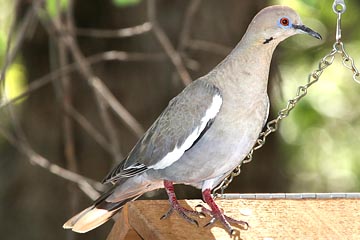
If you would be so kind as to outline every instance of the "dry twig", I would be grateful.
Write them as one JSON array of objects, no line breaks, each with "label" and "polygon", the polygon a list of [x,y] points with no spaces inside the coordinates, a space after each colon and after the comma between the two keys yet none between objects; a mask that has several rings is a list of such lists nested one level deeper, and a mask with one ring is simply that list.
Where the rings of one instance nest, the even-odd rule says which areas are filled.
[{"label": "dry twig", "polygon": [[[150,54],[142,53],[132,53],[121,51],[117,51],[113,50],[93,55],[86,58],[89,65],[96,64],[105,61],[160,61],[164,60],[164,55],[159,53]],[[10,100],[4,101],[0,103],[0,109],[2,109],[10,104],[14,103],[25,97],[44,86],[48,84],[52,81],[54,81],[60,78],[62,74],[69,74],[73,72],[78,70],[78,64],[79,63],[75,62],[68,65],[63,66],[56,70],[44,76],[34,80],[28,85],[27,91],[19,95],[20,96],[15,97]]]},{"label": "dry twig", "polygon": [[94,90],[97,96],[101,99],[112,108],[112,109],[129,128],[136,136],[140,137],[143,135],[144,131],[141,125],[126,109],[115,97],[111,92],[101,80],[100,78],[95,75],[90,67],[90,64],[86,60],[73,37],[69,36],[60,26],[56,26],[53,22],[47,22],[40,16],[47,15],[40,7],[36,7],[36,12],[41,20],[41,22],[45,28],[49,33],[50,36],[59,36],[58,40],[63,42],[69,49],[72,54],[74,59],[77,63],[79,72],[84,75],[85,79]]},{"label": "dry twig", "polygon": [[184,51],[186,46],[187,46],[190,39],[190,35],[191,27],[193,22],[193,18],[195,14],[199,8],[202,0],[194,0],[190,1],[185,13],[184,22],[179,37],[179,41],[177,49],[177,51],[182,52]]},{"label": "dry twig", "polygon": [[156,7],[155,0],[148,0],[148,17],[153,26],[153,31],[159,42],[170,59],[175,67],[184,85],[189,85],[192,81],[192,80],[185,66],[179,53],[177,52],[167,36],[164,31],[159,25],[156,18]]},{"label": "dry twig", "polygon": [[[35,18],[35,14],[32,8],[30,8],[27,12],[22,23],[19,28],[16,35],[16,39],[14,41],[14,45],[11,50],[11,48],[12,38],[15,33],[16,28],[17,28],[15,21],[12,24],[8,37],[4,63],[1,69],[0,76],[0,82],[2,82],[5,78],[5,74],[8,68],[14,60],[23,41],[25,39],[26,33]],[[15,1],[14,13],[19,1]]]},{"label": "dry twig", "polygon": [[113,30],[96,29],[88,28],[77,28],[75,31],[77,36],[82,36],[98,38],[120,38],[131,37],[143,34],[148,32],[152,30],[152,25],[149,21],[144,23],[136,26],[125,28]]},{"label": "dry twig", "polygon": [[81,114],[71,105],[67,105],[66,107],[65,105],[65,112],[81,126],[101,147],[109,153],[111,153],[111,148],[110,150],[109,145],[110,145],[104,136]]},{"label": "dry twig", "polygon": [[[71,20],[73,19],[68,17],[68,24],[69,28],[61,24],[57,21],[52,21],[52,26],[56,32],[61,33],[58,43],[63,44],[68,49],[75,61],[79,63],[79,68],[80,72],[85,78],[89,83],[92,83],[90,79],[97,78],[93,72],[90,65],[86,61],[74,37],[68,29],[74,29],[74,24]],[[114,162],[118,162],[122,159],[122,155],[120,151],[118,139],[115,129],[115,127],[111,119],[110,115],[108,111],[108,106],[105,99],[93,88],[95,94],[95,98],[97,103],[100,116],[103,123],[104,128],[110,140],[110,144],[113,158]],[[102,85],[104,83],[98,78]],[[45,24],[46,27],[51,27],[49,26]]]},{"label": "dry twig", "polygon": [[[104,185],[99,182],[92,180],[81,175],[68,170],[50,162],[50,161],[34,151],[27,143],[20,139],[14,137],[9,131],[8,132],[4,126],[0,126],[0,134],[10,143],[15,147],[22,153],[28,157],[31,163],[43,168],[47,170],[53,174],[67,180],[75,183],[79,185],[81,189],[86,189],[86,194],[93,199],[96,199],[99,195],[98,191],[104,191]],[[88,186],[92,186],[91,188]]]},{"label": "dry twig", "polygon": [[[14,99],[1,102],[0,109],[9,109],[16,134],[12,134],[4,127],[0,127],[0,133],[13,145],[29,158],[31,163],[41,167],[62,178],[75,183],[92,199],[97,198],[99,194],[96,190],[103,190],[103,185],[74,172],[77,171],[74,144],[73,119],[77,122],[99,145],[112,154],[117,161],[122,157],[119,148],[118,138],[115,133],[108,110],[109,106],[124,122],[138,137],[142,136],[144,130],[136,120],[115,97],[100,78],[92,71],[92,65],[104,61],[145,61],[154,60],[159,61],[164,60],[166,56],[170,59],[182,81],[186,85],[192,81],[181,56],[186,47],[212,52],[223,55],[229,51],[227,47],[197,40],[190,40],[190,30],[193,17],[200,5],[201,0],[191,1],[185,15],[185,21],[179,39],[179,44],[177,50],[173,46],[168,37],[157,21],[155,1],[149,0],[148,7],[148,15],[149,21],[137,26],[115,30],[83,29],[75,27],[72,12],[72,1],[69,1],[69,8],[64,22],[59,19],[48,21],[43,16],[47,13],[41,6],[42,1],[34,1],[27,13],[17,32],[13,47],[8,46],[5,62],[1,70],[0,82],[4,78],[7,68],[13,61],[26,35],[28,26],[35,20],[39,20],[57,44],[59,52],[59,65],[57,69],[46,75],[29,83],[27,91]],[[30,94],[49,83],[54,82],[59,79],[62,84],[63,108],[67,114],[63,119],[65,155],[68,162],[69,169],[63,168],[51,162],[33,150],[21,128],[18,120],[12,112],[11,104],[20,99]],[[110,51],[101,53],[88,57],[84,56],[77,43],[75,35],[102,38],[130,37],[149,32],[153,32],[166,54],[131,53],[119,51]],[[68,74],[78,70],[94,90],[103,124],[108,135],[109,141],[82,115],[74,108],[71,93],[71,79]],[[74,63],[69,63],[66,51],[74,58]],[[15,33],[11,32],[9,38],[9,43]],[[15,23],[11,30],[15,32]]]},{"label": "dry twig", "polygon": [[193,40],[189,40],[188,45],[187,47],[194,50],[199,50],[208,52],[216,54],[223,56],[225,56],[229,54],[231,50],[231,48],[220,44],[203,40],[199,40],[191,39]]}]

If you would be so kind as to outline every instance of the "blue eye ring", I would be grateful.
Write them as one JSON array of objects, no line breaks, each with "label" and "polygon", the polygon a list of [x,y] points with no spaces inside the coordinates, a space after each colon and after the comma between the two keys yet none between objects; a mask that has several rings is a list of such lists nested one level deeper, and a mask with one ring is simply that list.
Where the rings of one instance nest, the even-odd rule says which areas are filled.
[{"label": "blue eye ring", "polygon": [[280,28],[286,28],[284,29],[291,27],[292,25],[292,24],[289,18],[287,17],[281,17],[278,22],[278,26],[282,27]]}]

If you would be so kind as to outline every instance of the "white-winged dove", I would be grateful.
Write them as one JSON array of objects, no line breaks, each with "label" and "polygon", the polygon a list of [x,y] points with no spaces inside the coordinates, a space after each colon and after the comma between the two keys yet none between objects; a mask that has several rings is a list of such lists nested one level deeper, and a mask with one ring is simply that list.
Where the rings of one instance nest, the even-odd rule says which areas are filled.
[{"label": "white-winged dove", "polygon": [[316,38],[321,39],[320,35],[302,24],[301,19],[295,11],[285,6],[272,6],[264,9],[255,16],[242,39],[231,53],[218,65],[206,75],[198,79],[189,85],[177,96],[171,100],[166,108],[129,153],[125,160],[119,163],[105,178],[104,183],[112,183],[113,187],[101,196],[95,203],[66,222],[63,227],[81,233],[89,231],[104,223],[122,208],[124,204],[137,198],[146,192],[164,187],[169,197],[170,209],[162,218],[169,216],[174,210],[189,222],[197,224],[197,221],[186,214],[199,213],[180,206],[174,192],[173,183],[183,183],[202,189],[203,200],[208,204],[210,210],[203,209],[206,213],[210,213],[214,221],[218,219],[231,234],[233,230],[229,223],[247,224],[243,222],[234,220],[224,215],[214,201],[211,195],[211,190],[221,182],[245,157],[251,149],[258,137],[267,119],[269,108],[267,89],[269,69],[273,51],[280,42],[293,35],[301,33],[306,33]]}]

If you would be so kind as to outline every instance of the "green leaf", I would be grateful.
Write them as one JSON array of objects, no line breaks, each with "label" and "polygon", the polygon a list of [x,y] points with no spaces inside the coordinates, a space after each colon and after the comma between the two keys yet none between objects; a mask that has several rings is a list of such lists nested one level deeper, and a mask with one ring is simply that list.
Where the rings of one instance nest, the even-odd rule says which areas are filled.
[{"label": "green leaf", "polygon": [[[17,97],[27,91],[28,88],[28,84],[26,76],[26,71],[23,65],[19,63],[13,63],[9,68],[6,73],[5,80],[5,85],[4,92],[7,99],[7,100],[11,100],[16,97]],[[21,102],[25,99],[23,99],[17,102],[17,103]]]},{"label": "green leaf", "polygon": [[118,7],[126,7],[135,5],[140,3],[142,1],[140,0],[113,0],[113,3]]},{"label": "green leaf", "polygon": [[[68,0],[46,0],[46,9],[48,13],[51,17],[55,17],[61,12],[67,9],[68,5]],[[57,7],[58,1],[59,1],[60,8]]]}]

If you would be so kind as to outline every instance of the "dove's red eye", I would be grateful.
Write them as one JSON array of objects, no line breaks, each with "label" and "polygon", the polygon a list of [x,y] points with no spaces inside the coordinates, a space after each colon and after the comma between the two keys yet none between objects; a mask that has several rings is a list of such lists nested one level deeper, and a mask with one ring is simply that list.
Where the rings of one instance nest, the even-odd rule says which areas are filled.
[{"label": "dove's red eye", "polygon": [[288,20],[290,19],[283,17],[285,18],[281,18],[280,20],[280,24],[283,26],[289,26],[290,21]]}]

